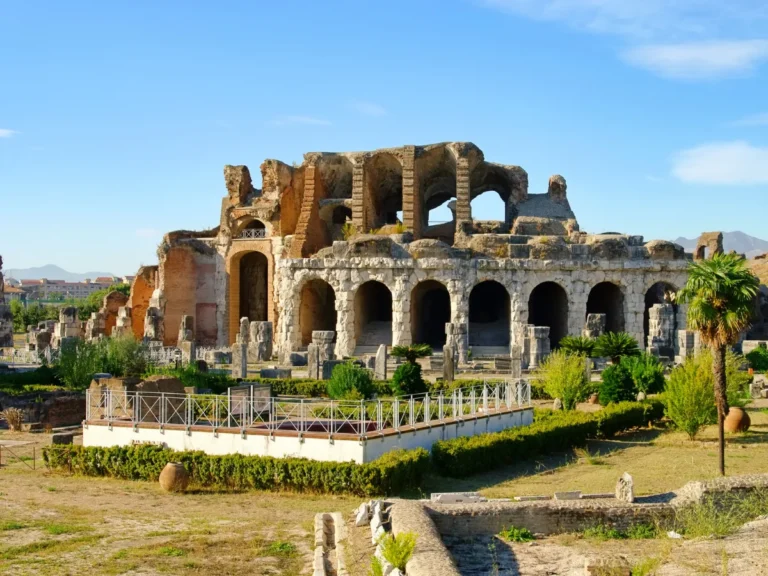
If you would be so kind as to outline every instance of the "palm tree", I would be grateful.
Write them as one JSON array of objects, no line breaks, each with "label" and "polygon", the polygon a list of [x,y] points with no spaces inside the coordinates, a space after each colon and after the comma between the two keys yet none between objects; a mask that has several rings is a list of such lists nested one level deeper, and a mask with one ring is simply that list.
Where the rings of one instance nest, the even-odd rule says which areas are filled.
[{"label": "palm tree", "polygon": [[715,254],[711,259],[695,261],[689,265],[687,285],[679,292],[679,301],[688,304],[687,321],[689,329],[699,331],[703,342],[713,351],[714,392],[718,415],[719,453],[719,470],[721,475],[725,475],[724,449],[724,420],[728,410],[725,366],[727,349],[738,341],[739,335],[750,326],[754,300],[759,290],[759,281],[747,267],[745,259],[737,254]]},{"label": "palm tree", "polygon": [[431,356],[433,351],[431,346],[427,344],[414,344],[410,345],[398,345],[393,347],[390,354],[395,357],[399,357],[403,358],[408,362],[412,364],[416,364],[417,359],[429,356]]},{"label": "palm tree", "polygon": [[624,332],[606,332],[597,338],[594,353],[599,357],[609,357],[613,364],[618,364],[622,356],[640,356],[640,351],[637,341],[629,334]]},{"label": "palm tree", "polygon": [[559,340],[559,348],[569,355],[578,354],[582,354],[587,357],[593,357],[596,344],[596,340],[595,339],[583,336],[565,336]]}]

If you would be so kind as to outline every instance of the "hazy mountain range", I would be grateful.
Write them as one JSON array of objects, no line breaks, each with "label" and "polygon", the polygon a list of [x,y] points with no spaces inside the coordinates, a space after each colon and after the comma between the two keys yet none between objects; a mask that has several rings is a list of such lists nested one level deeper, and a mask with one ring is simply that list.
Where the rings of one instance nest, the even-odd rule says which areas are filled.
[{"label": "hazy mountain range", "polygon": [[[92,279],[101,276],[115,276],[111,272],[93,271],[81,273],[69,272],[53,264],[49,264],[44,266],[21,269],[8,269],[3,271],[6,278],[25,279],[39,279],[43,278],[70,281],[81,281],[87,278]],[[724,232],[724,251],[734,250],[738,253],[746,254],[749,259],[768,251],[768,241],[751,236],[740,231]],[[691,239],[680,237],[673,241],[683,246],[687,252],[691,252],[696,248],[697,238]]]},{"label": "hazy mountain range", "polygon": [[[744,254],[749,258],[753,258],[758,255],[763,253],[768,252],[768,241],[751,236],[739,231],[733,232],[723,232],[723,240],[724,250],[727,252],[733,250],[738,253]],[[687,252],[692,252],[696,248],[697,238],[691,239],[680,237],[673,241],[683,246]]]},{"label": "hazy mountain range", "polygon": [[48,264],[40,267],[36,267],[21,269],[4,269],[2,272],[6,279],[11,278],[18,280],[27,279],[34,280],[44,278],[51,280],[62,280],[72,282],[82,281],[86,279],[93,280],[98,277],[113,276],[115,275],[109,272],[93,271],[81,273],[68,272],[60,267],[52,264]]}]

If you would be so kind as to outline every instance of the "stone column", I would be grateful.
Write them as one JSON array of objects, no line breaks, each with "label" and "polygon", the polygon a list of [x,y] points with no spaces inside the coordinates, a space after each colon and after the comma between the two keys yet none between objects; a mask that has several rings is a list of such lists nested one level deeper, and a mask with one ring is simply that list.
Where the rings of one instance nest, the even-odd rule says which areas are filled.
[{"label": "stone column", "polygon": [[392,291],[392,345],[407,345],[411,344],[410,303],[410,295],[406,287],[403,282],[395,278],[395,285]]},{"label": "stone column", "polygon": [[443,347],[443,380],[448,383],[452,383],[454,381],[455,371],[455,359],[456,351],[454,347],[447,345]]},{"label": "stone column", "polygon": [[335,354],[337,358],[342,358],[352,356],[356,345],[354,319],[354,307],[353,296],[350,291],[343,291],[339,289],[336,294],[337,317]]},{"label": "stone column", "polygon": [[648,353],[659,356],[674,357],[674,344],[673,340],[674,326],[674,312],[672,304],[654,304],[649,310],[649,325],[648,344],[647,349]]},{"label": "stone column", "polygon": [[312,343],[318,346],[319,359],[321,362],[334,359],[334,349],[333,340],[335,333],[332,331],[312,331]]},{"label": "stone column", "polygon": [[532,326],[529,330],[530,354],[529,369],[533,369],[537,368],[550,352],[550,342],[549,337],[550,331],[550,327]]},{"label": "stone column", "polygon": [[321,369],[322,363],[320,360],[320,346],[313,342],[308,345],[307,350],[308,351],[307,355],[308,375],[310,379],[321,379]]},{"label": "stone column", "polygon": [[374,376],[376,380],[387,380],[387,366],[388,354],[386,345],[381,344],[378,349],[375,357],[374,370]]},{"label": "stone column", "polygon": [[178,336],[178,346],[181,351],[181,358],[182,364],[187,364],[194,363],[196,359],[196,351],[194,329],[194,317],[190,315],[182,315]]},{"label": "stone column", "polygon": [[470,187],[469,160],[465,157],[458,157],[456,163],[456,232],[460,233],[472,220],[470,202]]},{"label": "stone column", "polygon": [[403,222],[407,230],[412,232],[415,240],[421,238],[421,200],[419,196],[419,190],[418,181],[415,169],[415,146],[403,146],[403,155],[402,190]]},{"label": "stone column", "polygon": [[273,338],[272,323],[267,321],[254,321],[249,323],[248,328],[248,361],[252,363],[262,362],[271,360],[273,353],[272,346]]},{"label": "stone column", "polygon": [[232,370],[231,374],[233,378],[247,378],[248,358],[249,326],[249,320],[246,316],[240,319],[239,331],[236,337],[236,341],[232,347]]},{"label": "stone column", "polygon": [[118,309],[115,328],[114,326],[112,336],[115,337],[122,337],[129,336],[133,337],[132,320],[132,308],[128,306],[123,306]]}]

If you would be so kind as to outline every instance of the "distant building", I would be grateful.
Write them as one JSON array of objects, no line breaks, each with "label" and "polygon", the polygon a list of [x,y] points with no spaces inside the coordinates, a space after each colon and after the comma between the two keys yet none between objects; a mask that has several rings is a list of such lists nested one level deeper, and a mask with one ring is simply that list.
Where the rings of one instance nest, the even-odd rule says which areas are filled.
[{"label": "distant building", "polygon": [[26,295],[25,291],[13,285],[9,284],[4,284],[4,292],[6,303],[14,300],[25,301],[26,299]]},{"label": "distant building", "polygon": [[113,282],[111,277],[105,277],[92,282],[89,278],[81,282],[68,282],[61,280],[53,280],[45,279],[33,280],[23,279],[20,281],[22,290],[26,293],[28,299],[39,300],[47,300],[59,298],[68,299],[78,299],[85,298],[94,292],[111,286]]}]

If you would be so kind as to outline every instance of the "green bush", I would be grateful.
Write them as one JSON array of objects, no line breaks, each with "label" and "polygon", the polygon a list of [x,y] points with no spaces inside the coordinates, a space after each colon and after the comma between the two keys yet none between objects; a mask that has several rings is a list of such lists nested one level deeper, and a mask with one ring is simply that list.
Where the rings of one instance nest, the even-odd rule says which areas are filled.
[{"label": "green bush", "polygon": [[225,373],[217,372],[202,372],[193,364],[189,364],[179,368],[170,366],[160,367],[153,366],[149,368],[145,375],[146,376],[159,374],[174,377],[180,380],[185,387],[194,387],[202,390],[209,389],[216,394],[223,394],[230,387],[238,385],[238,382]]},{"label": "green bush", "polygon": [[340,400],[351,400],[366,399],[372,397],[374,390],[372,379],[369,371],[351,362],[347,362],[335,366],[327,385],[328,396],[333,399]]},{"label": "green bush", "polygon": [[429,389],[422,376],[422,370],[420,364],[407,362],[398,367],[393,375],[391,387],[392,393],[397,396],[404,396],[425,393]]},{"label": "green bush", "polygon": [[663,413],[663,403],[656,401],[639,402],[613,404],[593,413],[572,411],[568,412],[537,411],[533,424],[509,429],[499,432],[435,442],[432,449],[432,460],[437,470],[445,476],[462,477],[497,468],[546,453],[561,452],[584,444],[587,439],[599,436],[610,437],[621,431],[644,425],[661,417]]},{"label": "green bush", "polygon": [[569,354],[574,354],[583,355],[587,357],[593,357],[597,340],[583,336],[564,336],[559,343],[559,349]]},{"label": "green bush", "polygon": [[94,374],[102,372],[105,367],[105,361],[104,346],[97,342],[87,342],[79,339],[63,341],[59,353],[56,369],[59,379],[71,390],[81,390],[87,388],[90,384]]},{"label": "green bush", "polygon": [[416,544],[417,534],[410,532],[402,532],[396,535],[390,533],[386,533],[380,538],[378,543],[381,545],[382,555],[387,562],[388,562],[402,573],[405,571],[407,562],[411,559]]},{"label": "green bush", "polygon": [[109,373],[117,377],[131,376],[135,377],[140,376],[146,371],[148,365],[146,345],[138,341],[132,336],[123,337],[114,337],[101,340],[97,344],[103,363],[99,371]]},{"label": "green bush", "polygon": [[586,356],[579,354],[571,354],[558,350],[551,353],[537,370],[534,375],[534,380],[541,386],[548,396],[561,399],[565,410],[573,410],[578,402],[585,398],[589,390],[589,382],[586,376]]},{"label": "green bush", "polygon": [[5,387],[36,385],[59,385],[61,383],[55,371],[49,366],[42,366],[34,370],[4,373],[0,375],[0,386]]},{"label": "green bush", "polygon": [[761,347],[757,347],[746,355],[746,358],[753,369],[758,372],[764,372],[768,371],[768,349]]},{"label": "green bush", "polygon": [[189,473],[191,482],[198,487],[211,487],[228,490],[275,490],[367,496],[395,494],[416,489],[429,465],[429,453],[421,448],[410,450],[393,450],[372,462],[364,464],[349,462],[327,462],[296,458],[279,458],[234,454],[219,456],[208,455],[200,451],[188,451],[178,452],[157,446],[146,445],[102,448],[67,445],[51,445],[44,448],[43,457],[48,468],[86,476],[102,476],[133,480],[156,481],[167,462],[182,462]]},{"label": "green bush", "polygon": [[699,356],[687,358],[683,364],[672,370],[663,396],[666,408],[666,415],[673,421],[677,428],[687,433],[690,439],[694,439],[701,428],[716,421],[717,416],[711,368],[711,359],[708,363],[704,357],[710,354],[700,354]]},{"label": "green bush", "polygon": [[508,528],[503,528],[499,534],[500,537],[511,542],[522,543],[529,542],[535,540],[533,533],[528,528],[511,526]]},{"label": "green bush", "polygon": [[640,356],[626,356],[621,359],[620,364],[628,370],[633,380],[635,391],[641,391],[647,394],[654,394],[663,391],[665,383],[664,372],[664,367],[656,357],[649,354],[645,353]]},{"label": "green bush", "polygon": [[599,390],[599,400],[601,405],[605,406],[611,403],[634,400],[636,397],[635,385],[631,374],[624,364],[619,363],[607,367],[602,373],[602,381]]},{"label": "green bush", "polygon": [[623,332],[606,332],[599,337],[596,341],[594,354],[599,357],[607,357],[611,359],[614,364],[618,364],[621,358],[627,356],[636,356],[640,355],[640,350],[637,342],[630,334]]}]

